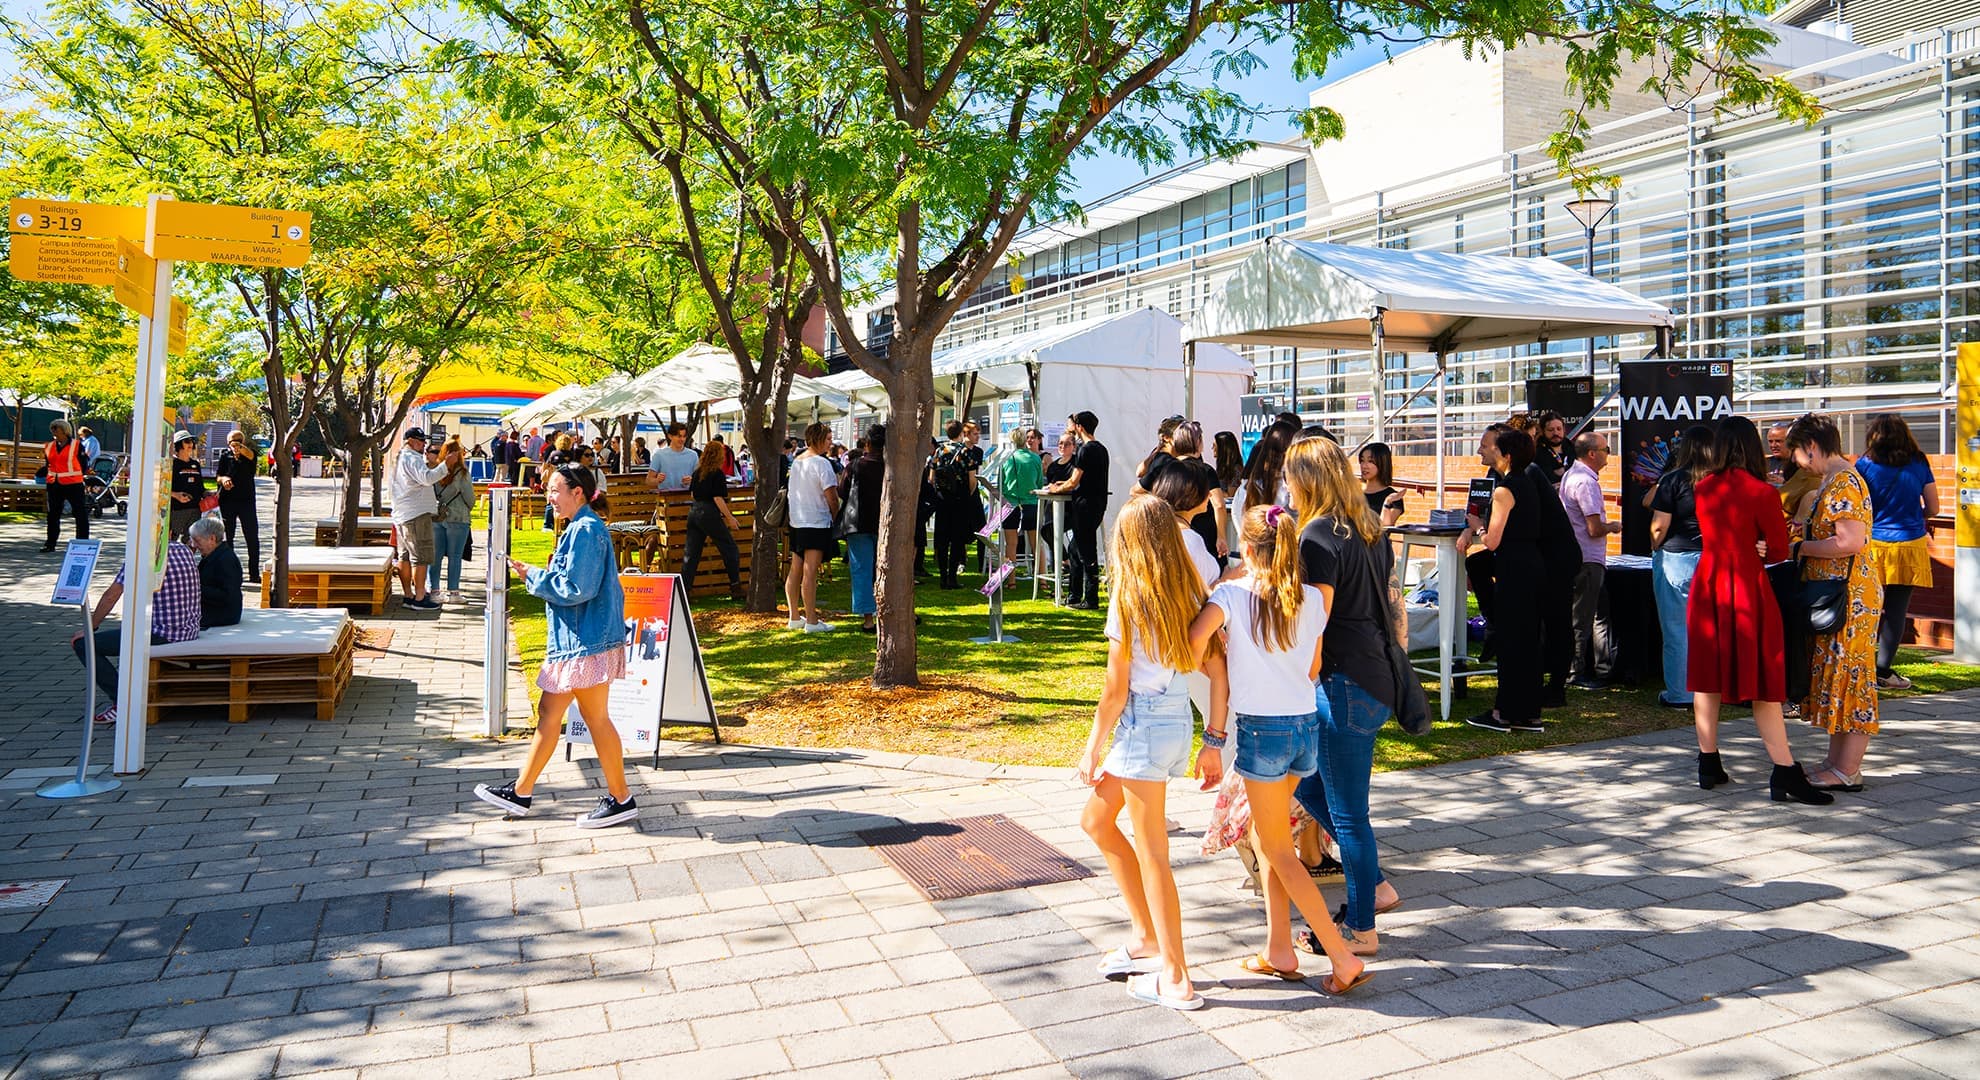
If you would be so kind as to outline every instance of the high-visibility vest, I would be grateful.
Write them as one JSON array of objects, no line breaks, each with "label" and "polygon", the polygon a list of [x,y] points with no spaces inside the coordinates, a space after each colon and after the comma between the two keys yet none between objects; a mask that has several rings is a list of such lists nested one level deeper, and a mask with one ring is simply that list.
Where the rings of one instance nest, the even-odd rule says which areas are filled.
[{"label": "high-visibility vest", "polygon": [[61,448],[52,440],[45,445],[45,453],[48,460],[48,482],[52,484],[76,484],[82,482],[84,476],[80,443],[73,439]]}]

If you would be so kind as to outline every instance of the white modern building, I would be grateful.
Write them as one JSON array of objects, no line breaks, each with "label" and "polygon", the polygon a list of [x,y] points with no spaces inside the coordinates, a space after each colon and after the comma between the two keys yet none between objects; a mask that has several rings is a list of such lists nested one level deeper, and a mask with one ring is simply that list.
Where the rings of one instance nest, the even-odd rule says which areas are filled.
[{"label": "white modern building", "polygon": [[[1804,0],[1783,11],[1769,65],[1820,96],[1827,112],[1812,128],[1766,115],[1715,117],[1709,100],[1674,104],[1618,91],[1614,110],[1599,119],[1587,164],[1620,180],[1594,240],[1593,273],[1676,311],[1680,356],[1735,360],[1740,400],[1752,412],[1783,415],[1825,409],[1851,428],[1865,412],[1903,411],[1930,452],[1948,452],[1954,344],[1980,334],[1980,4]],[[1585,270],[1585,229],[1566,209],[1575,194],[1540,147],[1565,107],[1559,52],[1546,45],[1467,59],[1454,45],[1429,44],[1312,92],[1311,103],[1337,108],[1349,128],[1341,142],[1264,144],[1234,161],[1193,162],[1096,202],[1081,220],[1029,229],[1016,244],[1016,279],[1003,271],[954,322],[938,349],[1151,306],[1188,322],[1233,266],[1273,233],[1342,243],[1481,254],[1544,255]],[[1433,357],[1387,354],[1376,374],[1369,351],[1254,349],[1258,391],[1292,395],[1299,412],[1358,439],[1373,427],[1375,411],[1401,412],[1385,432],[1401,453],[1430,453],[1429,395],[1408,400],[1433,372]],[[1582,371],[1589,344],[1568,340],[1454,358],[1445,404],[1453,421],[1446,453],[1463,453],[1484,423],[1524,406],[1525,378]],[[1624,337],[1594,343],[1599,394],[1614,361],[1648,354],[1648,339]],[[1855,28],[1875,29],[1874,44],[1844,40]],[[876,338],[889,332],[884,309],[868,320]]]}]

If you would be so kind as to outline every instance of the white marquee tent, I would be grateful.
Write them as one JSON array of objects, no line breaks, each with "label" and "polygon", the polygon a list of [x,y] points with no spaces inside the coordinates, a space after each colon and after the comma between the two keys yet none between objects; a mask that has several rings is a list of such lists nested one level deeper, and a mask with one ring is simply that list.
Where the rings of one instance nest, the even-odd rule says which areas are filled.
[{"label": "white marquee tent", "polygon": [[[1144,308],[961,345],[937,353],[932,360],[938,395],[947,406],[989,404],[995,418],[1004,402],[1030,402],[1029,412],[1039,426],[1062,425],[1070,413],[1091,409],[1101,420],[1096,436],[1111,451],[1110,506],[1119,507],[1133,490],[1135,468],[1153,446],[1161,419],[1185,411],[1185,359],[1180,320],[1156,308]],[[1195,349],[1193,417],[1203,424],[1207,437],[1239,426],[1239,397],[1249,391],[1253,365],[1231,349],[1207,344]],[[843,372],[822,379],[840,398],[835,411],[854,410],[856,416],[876,416],[885,413],[885,396],[876,380],[860,372]],[[987,433],[992,441],[1002,432]]]},{"label": "white marquee tent", "polygon": [[[1438,356],[1437,375],[1408,391],[1401,412],[1446,376],[1446,358],[1453,354],[1553,340],[1643,332],[1655,334],[1659,351],[1667,355],[1674,316],[1665,307],[1548,259],[1372,248],[1273,238],[1261,250],[1237,265],[1220,289],[1207,300],[1188,334],[1192,344],[1206,342],[1371,350],[1378,354],[1428,352]],[[1371,399],[1378,403],[1396,391],[1383,385],[1389,372],[1371,364]],[[1445,444],[1444,393],[1436,397],[1438,448]],[[1376,407],[1374,438],[1382,438],[1383,409]],[[1436,455],[1441,506],[1443,454]]]},{"label": "white marquee tent", "polygon": [[[606,418],[719,401],[736,397],[742,389],[741,375],[735,358],[729,351],[699,343],[615,389],[586,402],[577,415],[589,418]],[[818,380],[799,374],[793,382],[793,399],[831,393],[830,388]]]}]

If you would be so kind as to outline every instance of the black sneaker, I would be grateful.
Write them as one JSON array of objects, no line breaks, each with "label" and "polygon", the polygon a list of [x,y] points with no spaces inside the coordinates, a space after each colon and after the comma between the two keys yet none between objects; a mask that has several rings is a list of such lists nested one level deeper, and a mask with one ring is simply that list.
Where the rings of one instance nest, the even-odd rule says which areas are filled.
[{"label": "black sneaker", "polygon": [[1530,719],[1516,720],[1509,722],[1508,726],[1513,731],[1531,733],[1542,733],[1546,730],[1541,718],[1536,717]]},{"label": "black sneaker", "polygon": [[597,806],[590,812],[574,819],[578,828],[602,828],[633,820],[639,816],[636,799],[630,796],[622,804],[608,794],[600,797]]},{"label": "black sneaker", "polygon": [[510,782],[494,789],[486,784],[478,784],[474,790],[474,794],[483,801],[503,809],[508,813],[517,817],[527,816],[533,797],[517,795],[514,790],[514,782]]},{"label": "black sneaker", "polygon": [[1308,867],[1309,876],[1315,883],[1345,881],[1345,868],[1339,860],[1330,854],[1323,852],[1318,863]]},{"label": "black sneaker", "polygon": [[1488,710],[1466,719],[1465,723],[1471,726],[1501,733],[1509,733],[1512,729],[1511,725],[1495,716],[1492,711]]}]

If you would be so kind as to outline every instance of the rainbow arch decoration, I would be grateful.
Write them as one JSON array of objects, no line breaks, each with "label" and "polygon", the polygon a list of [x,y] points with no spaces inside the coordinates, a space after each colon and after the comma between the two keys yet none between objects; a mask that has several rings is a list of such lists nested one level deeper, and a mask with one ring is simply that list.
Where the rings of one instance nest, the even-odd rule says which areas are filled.
[{"label": "rainbow arch decoration", "polygon": [[433,371],[425,380],[413,406],[416,411],[497,415],[530,402],[559,387],[563,383],[465,367],[447,367]]}]

